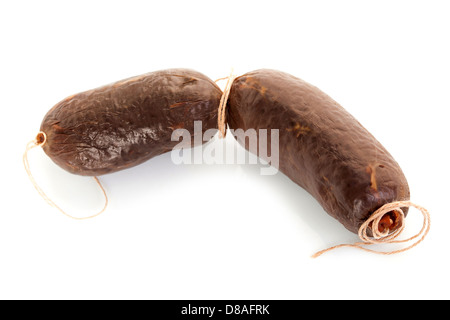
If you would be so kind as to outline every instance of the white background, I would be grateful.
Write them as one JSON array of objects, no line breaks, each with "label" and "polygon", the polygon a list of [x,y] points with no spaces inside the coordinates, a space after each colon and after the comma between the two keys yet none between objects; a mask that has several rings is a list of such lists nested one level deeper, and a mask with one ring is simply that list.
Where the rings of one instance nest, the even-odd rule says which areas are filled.
[{"label": "white background", "polygon": [[[448,299],[450,281],[448,184],[450,180],[448,130],[450,102],[450,6],[447,1],[77,1],[3,1],[0,6],[1,127],[0,299],[389,299]],[[412,201],[427,207],[432,215],[432,229],[425,241],[413,250],[394,256],[380,256],[349,248],[340,249],[316,259],[309,258],[316,251],[338,243],[357,241],[357,237],[326,214],[313,198],[283,175],[261,176],[257,165],[173,165],[168,154],[157,157],[138,167],[101,177],[110,199],[108,210],[96,219],[81,222],[68,219],[45,203],[30,183],[22,165],[22,156],[26,143],[34,137],[46,112],[59,101],[69,95],[138,74],[173,67],[193,68],[214,79],[227,76],[232,66],[239,75],[258,68],[271,68],[288,72],[321,88],[354,115],[396,157],[409,181]],[[103,199],[92,179],[72,175],[61,170],[38,148],[30,152],[30,163],[36,179],[49,196],[69,212],[79,216],[91,214],[102,207]],[[412,209],[407,221],[408,232],[413,233],[421,227],[421,215]]]}]

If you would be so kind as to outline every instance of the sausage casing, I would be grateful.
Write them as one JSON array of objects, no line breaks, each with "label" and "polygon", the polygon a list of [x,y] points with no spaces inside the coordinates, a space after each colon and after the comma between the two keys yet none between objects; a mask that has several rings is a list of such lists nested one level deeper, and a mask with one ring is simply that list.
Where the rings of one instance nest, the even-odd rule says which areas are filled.
[{"label": "sausage casing", "polygon": [[41,123],[41,131],[48,136],[43,148],[50,158],[61,167],[74,174],[94,176],[110,173],[137,165],[153,157],[171,150],[179,142],[170,140],[174,129],[185,129],[194,135],[194,121],[202,121],[202,134],[209,129],[217,128],[217,110],[222,93],[219,87],[210,79],[201,73],[187,69],[170,69],[150,73],[127,79],[95,89],[73,95],[56,104],[47,114]]}]

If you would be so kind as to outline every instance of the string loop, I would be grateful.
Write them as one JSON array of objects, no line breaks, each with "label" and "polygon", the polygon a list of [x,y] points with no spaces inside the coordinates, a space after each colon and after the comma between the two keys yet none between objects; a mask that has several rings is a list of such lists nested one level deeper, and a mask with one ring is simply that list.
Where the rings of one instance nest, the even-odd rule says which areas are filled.
[{"label": "string loop", "polygon": [[[358,234],[362,242],[358,242],[351,244],[343,244],[331,247],[320,251],[311,256],[315,258],[325,253],[340,247],[351,247],[378,254],[389,255],[400,253],[408,250],[416,246],[424,240],[430,229],[431,219],[428,210],[423,207],[413,203],[410,201],[398,201],[386,204],[374,212],[360,227]],[[423,226],[419,232],[410,238],[402,240],[395,240],[403,231],[405,227],[405,216],[402,209],[400,209],[405,207],[413,207],[419,210],[423,216]],[[379,227],[381,220],[386,213],[393,212],[397,213],[399,220],[399,227],[392,232],[386,231],[383,232],[379,231]],[[405,243],[413,241],[414,239],[416,241],[404,248],[398,250],[386,251],[378,251],[366,248],[365,246],[376,244],[386,244]],[[372,235],[367,234],[370,230]]]},{"label": "string loop", "polygon": [[225,77],[215,80],[215,82],[219,82],[218,81],[227,79],[227,82],[220,100],[218,111],[218,122],[219,138],[224,138],[226,135],[226,115],[225,111],[232,84],[234,80],[234,79],[238,76],[234,75],[234,70],[232,69],[229,76]]},{"label": "string loop", "polygon": [[32,175],[28,159],[28,152],[32,149],[39,146],[43,146],[47,141],[47,137],[45,133],[41,131],[37,135],[35,139],[31,141],[27,144],[26,149],[23,155],[23,160],[24,166],[30,180],[35,188],[43,199],[51,206],[57,209],[63,214],[68,217],[77,220],[85,220],[93,218],[98,216],[103,213],[106,209],[108,205],[108,198],[105,190],[97,177],[93,177],[97,183],[101,190],[105,198],[105,203],[103,209],[97,213],[93,215],[85,217],[75,217],[67,213],[52,201],[44,192],[39,186]]}]

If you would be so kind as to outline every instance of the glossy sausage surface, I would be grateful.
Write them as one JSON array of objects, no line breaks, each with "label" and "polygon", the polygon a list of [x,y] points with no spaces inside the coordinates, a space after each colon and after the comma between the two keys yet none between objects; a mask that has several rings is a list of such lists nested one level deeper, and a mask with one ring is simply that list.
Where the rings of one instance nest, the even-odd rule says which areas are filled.
[{"label": "glossy sausage surface", "polygon": [[[327,212],[343,224],[348,230],[357,233],[361,225],[376,209],[389,202],[409,199],[409,189],[407,181],[399,165],[384,147],[349,113],[321,90],[298,78],[283,72],[263,69],[247,73],[235,79],[231,89],[227,107],[229,128],[236,129],[279,129],[279,169],[291,179],[314,196]],[[392,216],[392,221],[386,223],[386,229],[397,229],[396,217]],[[408,208],[402,208],[406,214]]]},{"label": "glossy sausage surface", "polygon": [[194,134],[194,121],[202,121],[202,134],[208,129],[217,128],[217,110],[222,93],[219,87],[210,79],[201,73],[187,69],[170,69],[150,73],[127,79],[95,89],[70,96],[57,104],[48,112],[41,124],[41,129],[48,137],[43,149],[50,158],[61,167],[74,174],[94,176],[110,173],[137,165],[153,157],[171,150],[179,141],[170,141],[173,130],[183,128]]}]

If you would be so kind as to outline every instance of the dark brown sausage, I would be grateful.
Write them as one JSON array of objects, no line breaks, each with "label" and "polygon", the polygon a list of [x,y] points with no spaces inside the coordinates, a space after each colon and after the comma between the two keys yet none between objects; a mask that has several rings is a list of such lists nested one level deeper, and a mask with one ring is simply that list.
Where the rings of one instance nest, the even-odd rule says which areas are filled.
[{"label": "dark brown sausage", "polygon": [[202,121],[202,134],[208,129],[217,128],[217,110],[222,93],[220,89],[211,79],[196,71],[185,69],[170,69],[150,73],[124,80],[92,90],[76,94],[58,103],[46,115],[41,125],[41,129],[48,137],[43,149],[52,160],[63,168],[74,174],[95,176],[113,172],[137,165],[153,157],[169,151],[179,142],[170,140],[173,130],[183,128],[194,134],[194,121]]},{"label": "dark brown sausage", "polygon": [[[348,230],[357,233],[361,225],[376,209],[389,202],[409,199],[409,188],[405,177],[398,164],[388,152],[358,121],[336,102],[317,88],[291,75],[273,70],[257,70],[236,78],[232,86],[227,106],[229,127],[233,129],[279,129],[279,169],[291,179],[315,197],[329,214],[341,222]],[[381,225],[391,230],[397,228],[398,217],[393,212],[384,218]],[[402,208],[406,214],[408,208]]]}]

